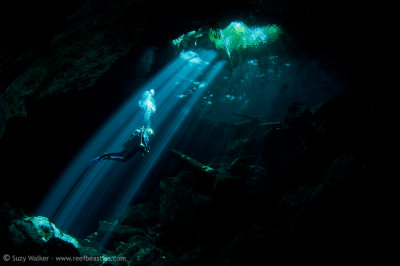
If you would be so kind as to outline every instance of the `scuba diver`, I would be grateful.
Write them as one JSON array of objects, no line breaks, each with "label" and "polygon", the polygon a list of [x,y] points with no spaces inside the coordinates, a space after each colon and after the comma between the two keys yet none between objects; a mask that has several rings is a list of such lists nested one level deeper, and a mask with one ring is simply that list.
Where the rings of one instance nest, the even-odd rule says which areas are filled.
[{"label": "scuba diver", "polygon": [[145,128],[143,125],[141,128],[137,129],[133,132],[128,140],[124,145],[122,152],[108,153],[104,154],[93,159],[89,162],[89,166],[91,166],[102,160],[114,160],[124,162],[128,161],[131,158],[138,152],[141,151],[143,157],[145,152],[149,154],[150,148],[148,144],[149,140],[149,136],[154,135],[153,129],[149,128]]},{"label": "scuba diver", "polygon": [[144,117],[145,125],[135,130],[131,135],[127,142],[125,143],[121,152],[109,153],[104,154],[93,159],[89,162],[89,166],[91,166],[102,160],[114,160],[118,161],[125,162],[134,156],[137,152],[142,151],[142,157],[146,151],[148,153],[150,149],[148,144],[150,136],[154,134],[154,133],[151,127],[151,117],[156,111],[156,107],[154,97],[154,90],[152,89],[144,92],[140,101],[139,102],[139,106],[144,113]]}]

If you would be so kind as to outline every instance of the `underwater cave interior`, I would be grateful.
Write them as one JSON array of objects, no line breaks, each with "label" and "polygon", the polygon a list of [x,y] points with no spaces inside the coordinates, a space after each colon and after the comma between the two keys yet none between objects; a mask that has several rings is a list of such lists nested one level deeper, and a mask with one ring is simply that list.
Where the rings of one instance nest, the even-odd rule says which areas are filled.
[{"label": "underwater cave interior", "polygon": [[[133,92],[77,154],[50,191],[37,211],[38,215],[47,217],[60,228],[75,235],[83,236],[95,230],[99,220],[102,219],[116,223],[125,210],[139,195],[146,198],[141,188],[147,186],[146,192],[154,181],[154,173],[165,175],[171,174],[174,163],[167,159],[169,149],[176,148],[200,160],[208,162],[214,157],[223,155],[227,145],[235,133],[228,129],[214,128],[211,124],[239,122],[244,119],[240,115],[256,116],[276,122],[281,121],[290,103],[294,101],[301,102],[309,107],[324,100],[339,92],[343,85],[335,75],[320,67],[318,62],[308,62],[309,66],[304,67],[304,62],[292,61],[281,46],[277,48],[271,47],[279,38],[279,27],[275,25],[248,28],[243,22],[232,22],[219,32],[210,30],[210,38],[206,35],[207,49],[201,47],[203,34],[193,31],[172,41],[177,56],[144,84]],[[124,163],[116,161],[102,161],[92,166],[87,165],[89,161],[99,155],[120,150],[133,131],[150,121],[154,133],[149,142],[151,151],[143,156],[137,155]],[[139,107],[142,94],[149,90],[154,90],[155,113],[147,117]],[[210,49],[210,42],[215,44],[215,49]],[[184,41],[186,47],[179,47]],[[195,41],[189,40],[194,35]]]},{"label": "underwater cave interior", "polygon": [[[122,0],[113,3],[99,2],[62,1],[71,10],[63,10],[65,19],[51,17],[56,23],[47,29],[45,19],[18,33],[8,29],[20,44],[13,49],[2,43],[9,58],[0,53],[0,66],[12,66],[0,73],[0,85],[7,85],[0,95],[0,122],[8,125],[1,128],[0,143],[2,167],[8,178],[2,178],[5,190],[0,199],[24,209],[28,216],[2,206],[0,235],[6,239],[2,246],[23,253],[27,248],[48,254],[59,248],[60,254],[91,255],[123,255],[131,259],[131,265],[257,265],[256,260],[265,258],[264,251],[281,259],[276,251],[286,252],[284,246],[298,247],[309,240],[317,247],[334,239],[349,247],[366,239],[359,217],[370,217],[364,200],[369,180],[361,177],[378,172],[373,157],[381,146],[366,142],[381,133],[368,125],[370,120],[378,121],[376,98],[359,99],[360,93],[368,94],[364,68],[368,68],[357,29],[359,23],[352,20],[357,7],[344,9],[333,0],[326,6],[318,1],[281,1],[225,1],[219,7],[195,8],[165,3],[160,6],[172,12],[154,11],[150,2]],[[25,36],[36,25],[43,35],[32,39],[33,49],[18,57]],[[377,162],[384,162],[389,157],[385,152]],[[343,19],[336,20],[338,11],[343,12]],[[64,241],[78,248],[67,247]]]}]

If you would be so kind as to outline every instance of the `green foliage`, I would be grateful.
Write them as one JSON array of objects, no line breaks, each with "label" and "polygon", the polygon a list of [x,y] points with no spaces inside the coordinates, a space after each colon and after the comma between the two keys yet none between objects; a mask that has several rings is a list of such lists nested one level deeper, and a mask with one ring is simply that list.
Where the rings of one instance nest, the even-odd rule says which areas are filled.
[{"label": "green foliage", "polygon": [[182,35],[175,39],[171,41],[171,44],[179,50],[184,49],[190,46],[197,46],[197,41],[201,38],[203,37],[203,30],[201,27],[199,30],[195,31],[191,31]]},{"label": "green foliage", "polygon": [[214,43],[216,48],[220,50],[224,50],[230,58],[232,52],[237,51],[241,51],[250,48],[255,48],[262,47],[266,45],[274,42],[278,39],[281,29],[276,25],[269,25],[261,27],[249,27],[241,22],[231,22],[226,28],[217,30],[211,29],[209,31],[209,36],[210,40]]}]

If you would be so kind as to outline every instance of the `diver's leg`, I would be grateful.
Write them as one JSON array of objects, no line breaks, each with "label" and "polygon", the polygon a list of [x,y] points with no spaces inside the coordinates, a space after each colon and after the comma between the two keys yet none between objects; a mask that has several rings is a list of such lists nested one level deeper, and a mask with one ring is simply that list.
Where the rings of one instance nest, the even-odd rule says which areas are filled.
[{"label": "diver's leg", "polygon": [[125,151],[118,153],[112,153],[106,154],[100,157],[105,157],[100,159],[100,160],[104,160],[106,159],[111,160],[115,160],[123,162],[125,162],[127,161],[135,155],[140,149],[133,149],[129,151]]},{"label": "diver's leg", "polygon": [[100,155],[100,160],[111,160],[124,161],[125,156],[124,153],[107,153],[109,154],[105,154],[101,156]]},{"label": "diver's leg", "polygon": [[126,153],[125,154],[123,161],[124,162],[125,162],[132,158],[137,152],[141,150],[139,146],[138,148],[135,148]]},{"label": "diver's leg", "polygon": [[121,153],[109,153],[99,156],[95,158],[89,162],[89,165],[93,165],[101,160],[113,160],[125,162],[126,161],[125,154],[120,152]]},{"label": "diver's leg", "polygon": [[133,147],[130,149],[126,148],[121,152],[113,153],[109,153],[99,156],[95,158],[89,162],[89,166],[91,166],[95,164],[101,160],[114,160],[124,162],[128,161],[131,158],[139,151],[144,150],[141,144],[140,146]]}]

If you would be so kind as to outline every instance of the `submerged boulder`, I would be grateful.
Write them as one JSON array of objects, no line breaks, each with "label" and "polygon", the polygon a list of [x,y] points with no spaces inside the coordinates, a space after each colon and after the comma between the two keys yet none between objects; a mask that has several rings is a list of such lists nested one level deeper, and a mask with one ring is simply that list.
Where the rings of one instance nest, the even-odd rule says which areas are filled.
[{"label": "submerged boulder", "polygon": [[160,219],[161,223],[179,226],[179,225],[183,226],[196,227],[200,226],[205,220],[207,216],[206,213],[210,206],[211,198],[208,196],[200,193],[196,193],[193,189],[193,185],[194,179],[192,174],[187,172],[181,172],[178,176],[166,178],[160,182],[161,193],[160,198]]},{"label": "submerged boulder", "polygon": [[[64,233],[60,230],[52,223],[51,223],[47,217],[39,216],[35,216],[33,217],[27,217],[23,220],[29,223],[33,224],[34,229],[35,230],[30,232],[34,234],[35,234],[35,238],[39,238],[43,241],[46,242],[50,240],[52,238],[56,238],[70,243],[76,247],[80,246],[78,241],[74,238]],[[27,226],[28,229],[32,226]],[[23,224],[27,224],[25,223],[20,223]]]},{"label": "submerged boulder", "polygon": [[145,229],[140,228],[126,225],[116,224],[105,221],[100,221],[98,227],[97,232],[99,235],[100,239],[105,236],[109,235],[115,240],[125,241],[130,237],[133,235],[137,235],[138,234],[142,235],[146,235]]},{"label": "submerged boulder", "polygon": [[48,242],[52,239],[58,239],[62,241],[70,244],[77,248],[80,246],[78,241],[74,238],[66,234],[61,231],[52,223],[46,217],[38,216],[33,217],[26,217],[22,219],[13,220],[8,228],[12,241],[17,245],[23,244],[26,240],[30,240],[34,243],[41,245]]},{"label": "submerged boulder", "polygon": [[119,256],[127,258],[131,265],[178,265],[175,263],[170,263],[174,260],[173,256],[156,245],[155,241],[147,236],[139,235],[135,235],[130,237],[128,241],[124,242],[120,242],[116,249]]},{"label": "submerged boulder", "polygon": [[[1,250],[6,254],[11,254],[24,257],[30,256],[29,261],[37,263],[50,263],[58,256],[66,256],[77,257],[81,255],[78,249],[80,245],[76,239],[64,233],[59,229],[45,217],[37,216],[26,216],[21,210],[15,209],[7,205],[3,205],[0,209],[1,216],[2,218],[0,222]],[[84,262],[79,265],[86,265]],[[64,265],[70,265],[67,263]]]},{"label": "submerged boulder", "polygon": [[120,224],[135,226],[153,225],[158,222],[159,214],[159,207],[156,203],[150,202],[145,202],[147,203],[142,203],[131,206],[128,207],[122,216],[120,220]]}]

